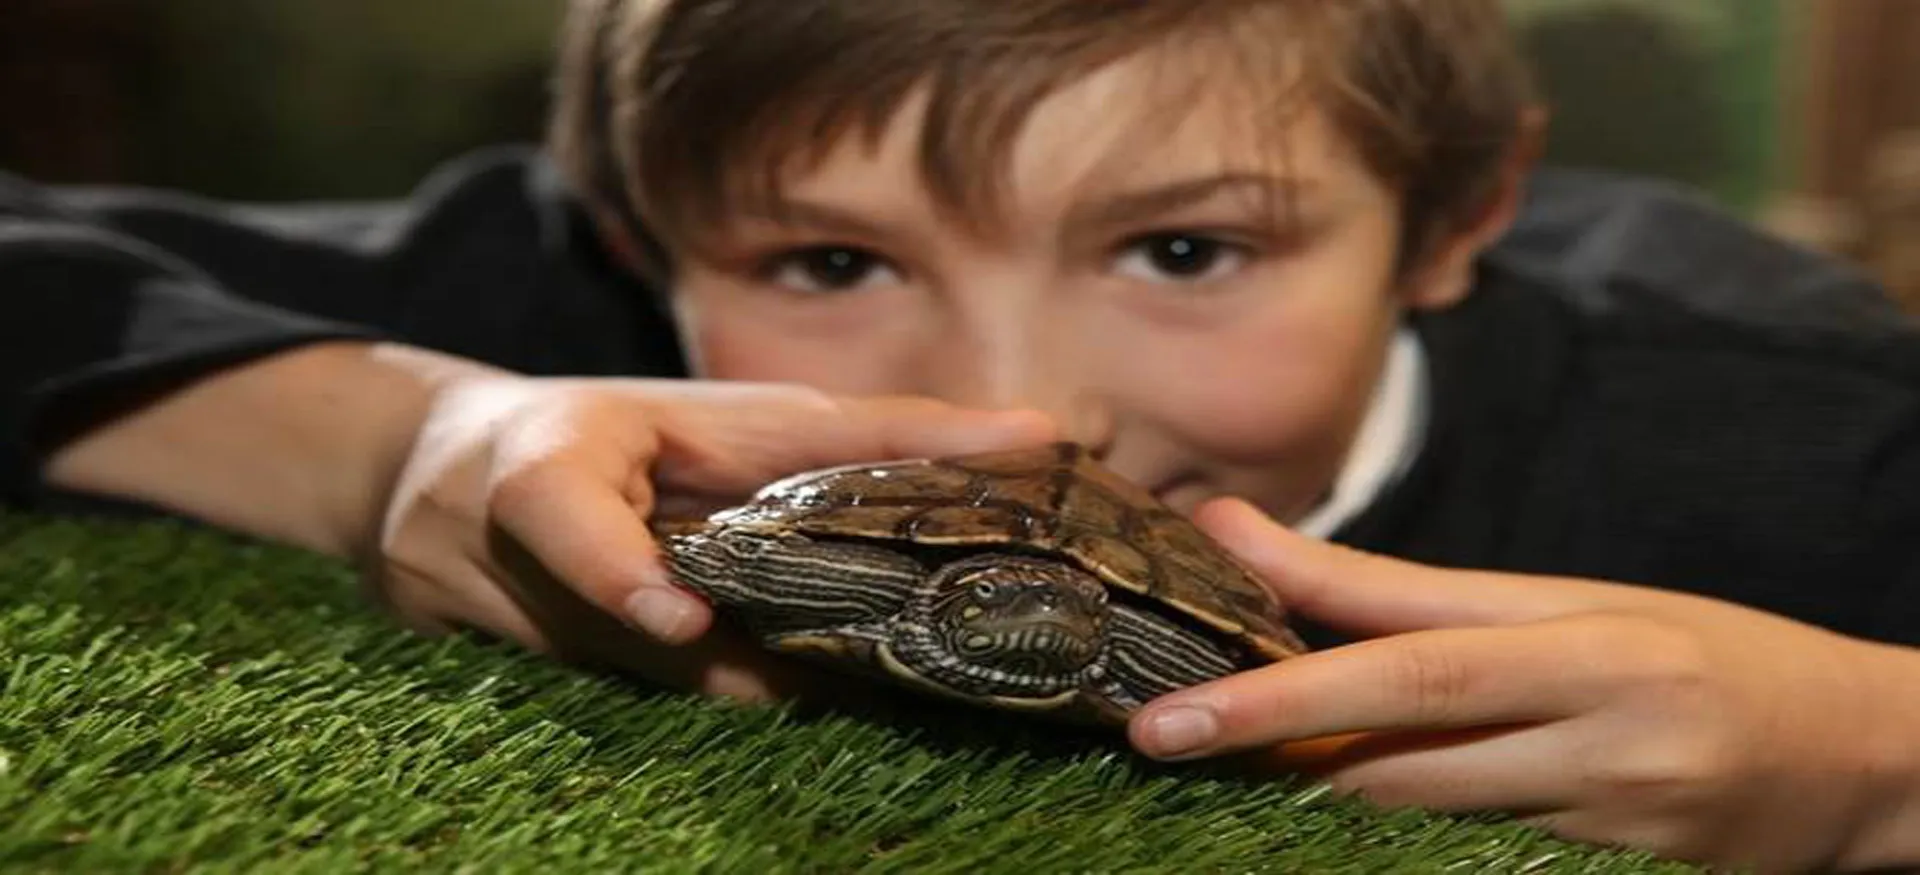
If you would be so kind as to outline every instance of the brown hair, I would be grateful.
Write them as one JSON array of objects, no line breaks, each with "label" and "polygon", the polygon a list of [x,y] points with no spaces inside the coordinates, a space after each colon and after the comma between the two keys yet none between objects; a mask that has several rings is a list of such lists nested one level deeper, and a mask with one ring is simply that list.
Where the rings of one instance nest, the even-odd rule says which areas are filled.
[{"label": "brown hair", "polygon": [[1415,257],[1438,234],[1486,206],[1533,97],[1498,0],[572,0],[564,33],[549,148],[564,173],[582,194],[630,223],[680,243],[695,238],[746,198],[769,199],[782,175],[850,132],[875,137],[915,90],[927,89],[921,156],[923,178],[939,203],[963,214],[981,209],[1025,115],[1040,98],[1114,61],[1151,49],[1199,46],[1194,59],[1230,58],[1241,64],[1242,82],[1304,97],[1329,117],[1375,174],[1399,188],[1407,233],[1402,257]]}]

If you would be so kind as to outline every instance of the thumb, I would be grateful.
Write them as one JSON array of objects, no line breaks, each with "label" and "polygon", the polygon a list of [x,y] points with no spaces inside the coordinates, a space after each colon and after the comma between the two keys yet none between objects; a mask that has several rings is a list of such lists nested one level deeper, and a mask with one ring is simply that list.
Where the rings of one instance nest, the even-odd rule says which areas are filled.
[{"label": "thumb", "polygon": [[1201,506],[1194,514],[1194,522],[1242,561],[1275,592],[1288,609],[1350,634],[1370,637],[1449,627],[1509,625],[1560,616],[1580,609],[1578,588],[1547,585],[1541,579],[1486,572],[1443,569],[1364,552],[1302,535],[1283,526],[1241,499],[1220,499]]}]

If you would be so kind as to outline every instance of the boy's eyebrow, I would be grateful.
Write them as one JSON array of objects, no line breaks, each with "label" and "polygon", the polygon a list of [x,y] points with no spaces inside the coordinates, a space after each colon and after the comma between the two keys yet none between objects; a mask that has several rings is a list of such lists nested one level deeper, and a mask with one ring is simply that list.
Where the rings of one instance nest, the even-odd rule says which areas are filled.
[{"label": "boy's eyebrow", "polygon": [[[1069,227],[1103,227],[1149,222],[1169,212],[1206,201],[1227,192],[1243,190],[1269,204],[1298,196],[1317,187],[1312,179],[1276,176],[1253,172],[1227,172],[1149,186],[1092,201],[1074,208],[1068,220]],[[858,211],[780,195],[765,203],[741,208],[743,217],[785,226],[801,226],[828,233],[871,239],[888,237],[884,226],[862,217]]]},{"label": "boy's eyebrow", "polygon": [[1156,185],[1103,198],[1074,209],[1070,224],[1076,226],[1105,226],[1135,224],[1153,220],[1165,213],[1209,200],[1224,192],[1248,188],[1250,194],[1267,202],[1298,196],[1314,187],[1311,180],[1246,172],[1227,172],[1214,175]]},{"label": "boy's eyebrow", "polygon": [[806,226],[825,232],[863,237],[885,236],[880,226],[862,218],[855,212],[828,205],[783,197],[779,197],[759,208],[750,208],[743,211],[747,217],[785,226]]}]

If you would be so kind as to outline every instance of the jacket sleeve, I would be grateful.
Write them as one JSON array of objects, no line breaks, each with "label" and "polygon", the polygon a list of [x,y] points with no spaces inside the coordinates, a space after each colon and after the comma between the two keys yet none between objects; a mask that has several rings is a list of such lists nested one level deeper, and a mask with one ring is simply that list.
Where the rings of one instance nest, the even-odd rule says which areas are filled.
[{"label": "jacket sleeve", "polygon": [[636,287],[584,256],[578,219],[571,216],[548,168],[531,149],[482,151],[442,166],[408,197],[387,202],[265,205],[223,203],[175,192],[122,188],[53,187],[0,173],[0,505],[27,503],[39,490],[39,468],[52,447],[128,403],[247,359],[326,339],[394,339],[531,373],[669,373],[679,358],[668,329]]},{"label": "jacket sleeve", "polygon": [[1580,288],[1601,289],[1623,285],[1686,290],[1689,298],[1705,305],[1735,308],[1754,319],[1805,326],[1851,327],[1900,319],[1899,305],[1865,272],[1841,260],[1789,242],[1768,233],[1685,186],[1656,179],[1564,168],[1547,168],[1531,177],[1522,209],[1510,231],[1495,248],[1496,257],[1522,262]]},{"label": "jacket sleeve", "polygon": [[[1869,453],[1861,477],[1865,497],[1856,515],[1872,534],[1872,552],[1866,563],[1867,586],[1874,586],[1880,597],[1867,606],[1868,637],[1912,647],[1920,647],[1920,389],[1913,391],[1908,415],[1899,427],[1889,429]],[[1834,581],[1835,591],[1845,591],[1845,582]]]},{"label": "jacket sleeve", "polygon": [[343,321],[325,319],[239,295],[191,261],[114,226],[105,216],[66,207],[53,192],[0,176],[0,504],[22,504],[36,490],[39,466],[50,449],[100,415],[145,391],[256,356],[318,339],[375,336],[377,330]]}]

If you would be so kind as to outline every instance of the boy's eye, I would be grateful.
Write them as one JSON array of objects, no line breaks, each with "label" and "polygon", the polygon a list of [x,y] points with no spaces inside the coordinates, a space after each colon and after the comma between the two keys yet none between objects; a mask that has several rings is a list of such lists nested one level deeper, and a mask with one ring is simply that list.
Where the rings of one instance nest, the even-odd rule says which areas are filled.
[{"label": "boy's eye", "polygon": [[1168,233],[1148,236],[1135,240],[1122,252],[1117,267],[1123,274],[1154,282],[1171,281],[1190,282],[1207,279],[1232,271],[1245,256],[1241,247],[1218,239],[1196,234]]},{"label": "boy's eye", "polygon": [[879,256],[861,249],[850,247],[813,247],[779,255],[769,261],[764,271],[769,280],[792,289],[811,292],[831,292],[852,289],[867,283],[889,279],[892,271]]}]

